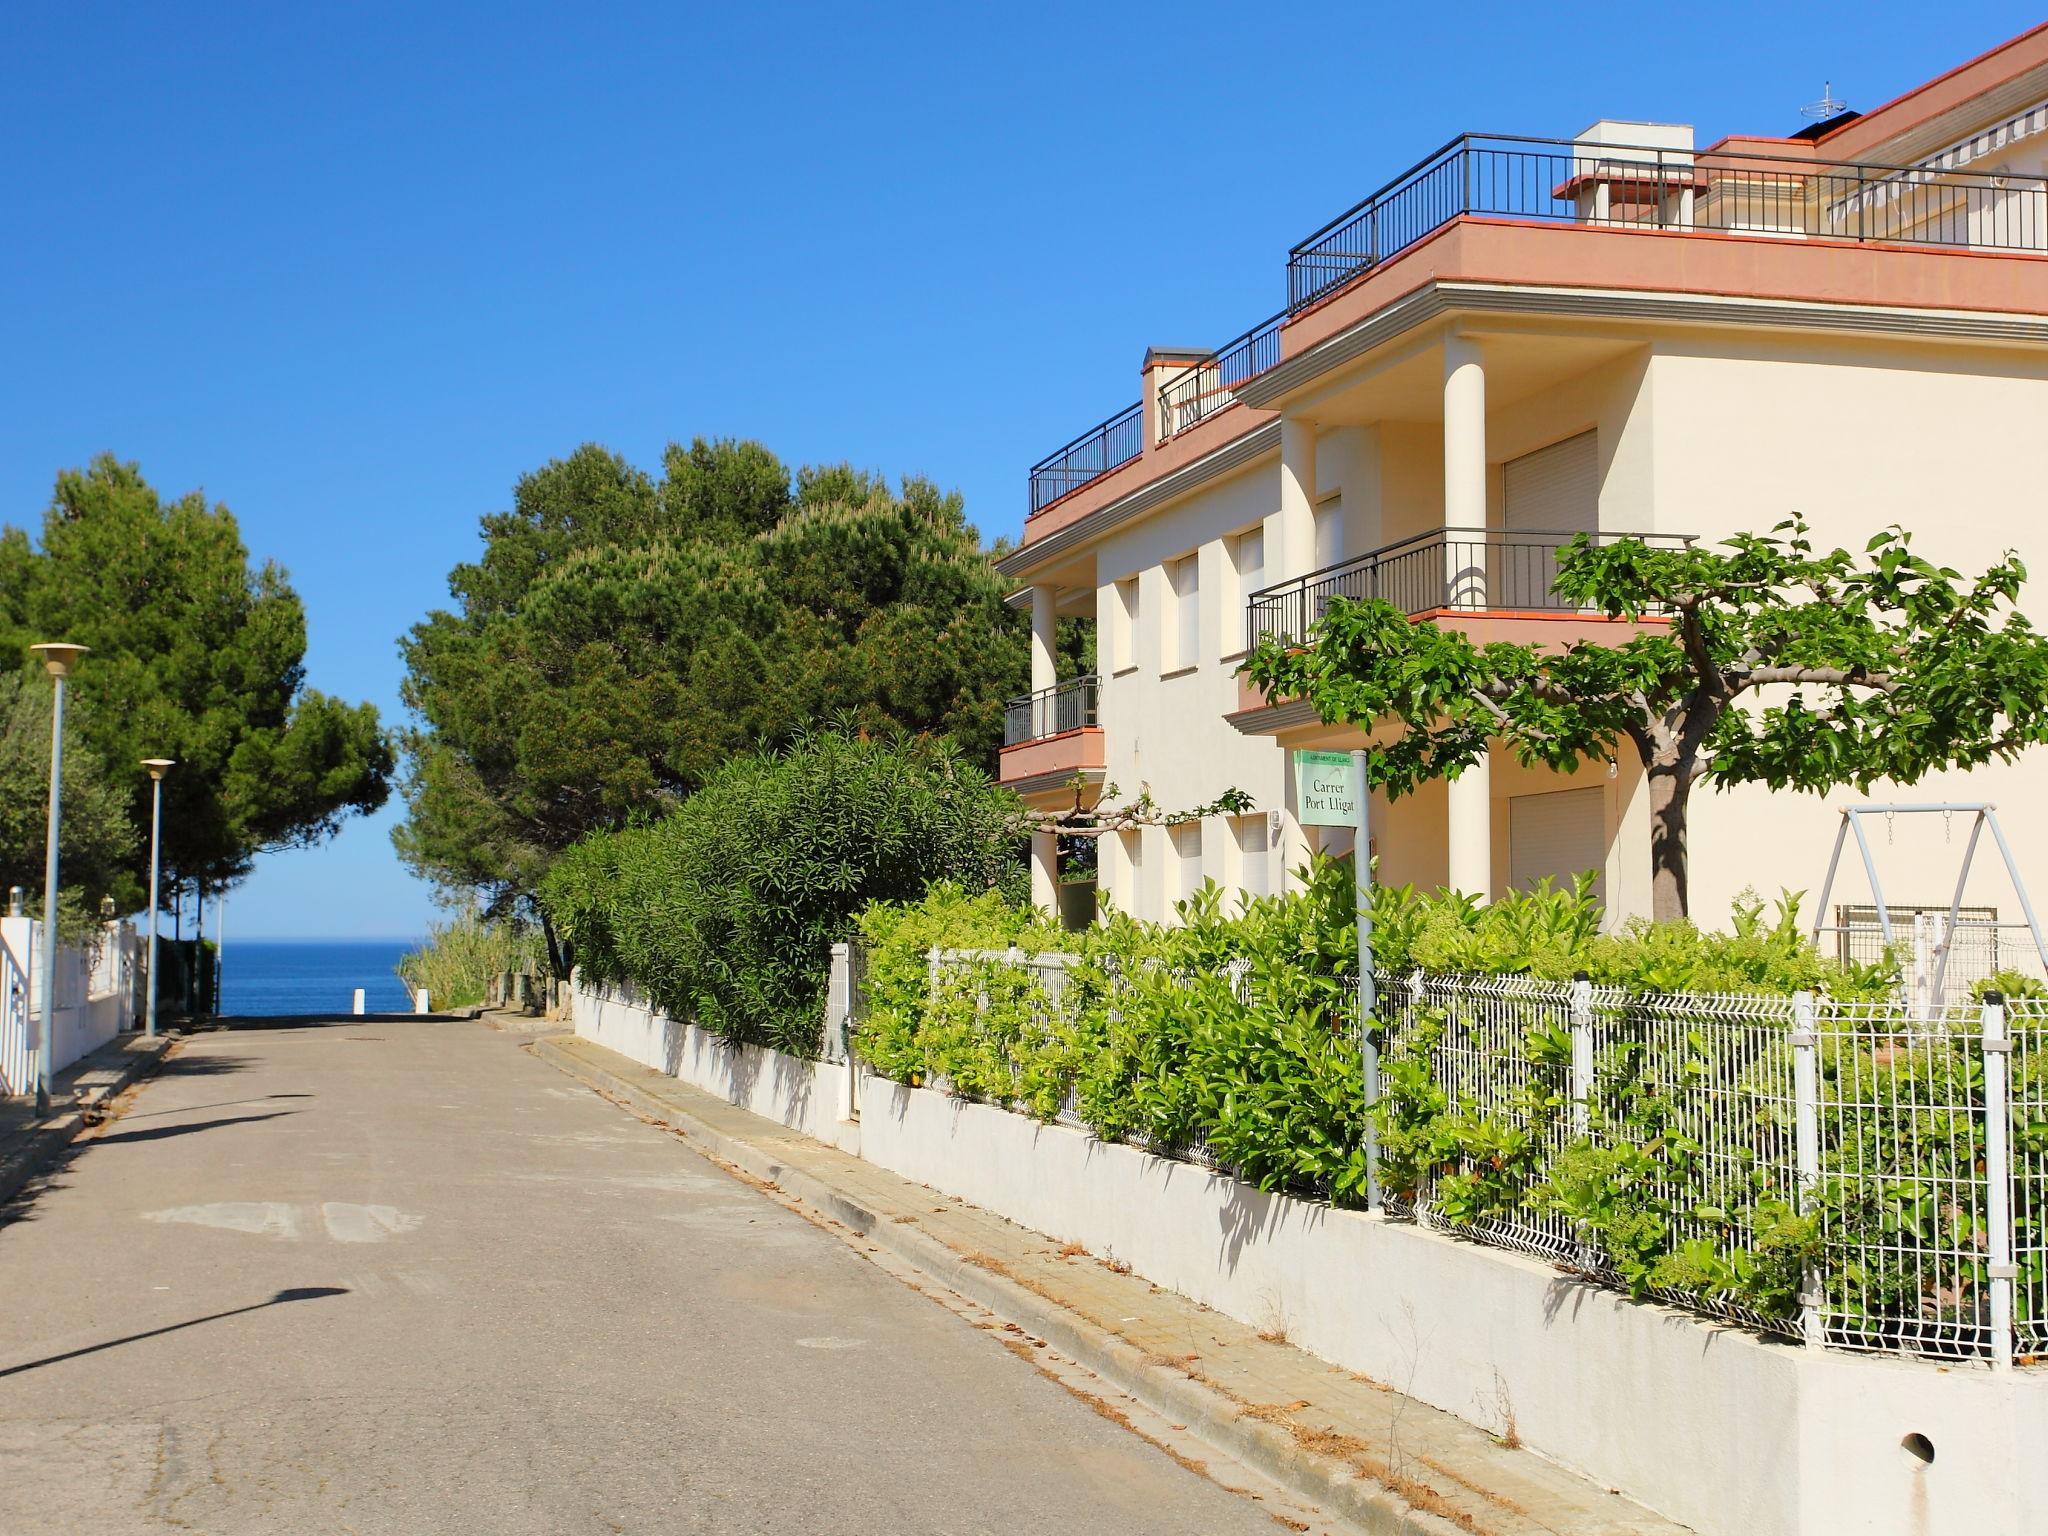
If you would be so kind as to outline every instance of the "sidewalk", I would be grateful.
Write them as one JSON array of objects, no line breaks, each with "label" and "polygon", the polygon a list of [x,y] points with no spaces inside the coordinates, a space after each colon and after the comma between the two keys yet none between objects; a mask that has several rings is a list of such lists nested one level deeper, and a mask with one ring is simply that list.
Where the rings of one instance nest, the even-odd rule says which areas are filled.
[{"label": "sidewalk", "polygon": [[1456,1418],[1155,1286],[1121,1266],[1082,1252],[808,1139],[576,1036],[557,1035],[534,1042],[535,1054],[641,1115],[672,1126],[705,1153],[809,1206],[829,1223],[899,1258],[1067,1354],[1158,1413],[1183,1424],[1295,1494],[1370,1531],[1416,1536],[1539,1536],[1677,1536],[1685,1529]]},{"label": "sidewalk", "polygon": [[57,1075],[51,1117],[39,1123],[35,1117],[33,1094],[0,1100],[0,1203],[12,1198],[28,1180],[50,1167],[81,1131],[101,1118],[107,1103],[133,1082],[155,1071],[175,1037],[161,1032],[153,1040],[138,1033],[123,1034]]}]

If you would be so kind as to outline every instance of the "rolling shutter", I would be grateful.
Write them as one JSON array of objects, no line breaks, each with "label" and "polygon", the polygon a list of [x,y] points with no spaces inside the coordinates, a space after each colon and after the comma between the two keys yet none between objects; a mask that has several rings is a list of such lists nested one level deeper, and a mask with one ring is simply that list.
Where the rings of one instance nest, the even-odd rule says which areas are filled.
[{"label": "rolling shutter", "polygon": [[1509,801],[1510,883],[1517,890],[1531,890],[1545,877],[1557,888],[1565,888],[1574,875],[1591,870],[1596,874],[1595,897],[1605,906],[1605,791],[1597,788],[1512,797]]},{"label": "rolling shutter", "polygon": [[1493,607],[1510,610],[1549,611],[1561,606],[1551,591],[1556,575],[1555,548],[1567,542],[1572,534],[1598,531],[1598,483],[1595,433],[1587,432],[1504,464],[1505,518],[1506,538],[1488,560],[1489,599]]}]

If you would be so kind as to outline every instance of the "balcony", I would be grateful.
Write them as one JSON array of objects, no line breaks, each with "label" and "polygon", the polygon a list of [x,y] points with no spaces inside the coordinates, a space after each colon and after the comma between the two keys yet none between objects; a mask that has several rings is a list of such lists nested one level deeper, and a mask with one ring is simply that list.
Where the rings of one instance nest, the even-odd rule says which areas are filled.
[{"label": "balcony", "polygon": [[1706,233],[2048,253],[2048,178],[1942,167],[1820,162],[1730,150],[1696,151],[1688,147],[1465,135],[1446,145],[1294,247],[1288,260],[1289,314],[1298,313],[1459,217],[1590,225],[1683,234]]},{"label": "balcony", "polygon": [[[1566,601],[1554,592],[1559,551],[1577,535],[1567,532],[1435,529],[1253,594],[1248,600],[1248,635],[1305,643],[1333,599],[1384,599],[1414,617],[1482,616],[1506,623],[1486,625],[1485,639],[1504,639],[1537,623],[1551,639],[1571,638],[1555,628],[1559,620],[1574,617],[1605,624],[1605,615]],[[1597,534],[1596,543],[1636,537],[1652,548],[1675,549],[1690,546],[1694,536]]]},{"label": "balcony", "polygon": [[[1916,165],[1838,162],[1750,152],[1741,146],[1696,151],[1679,131],[1665,144],[1608,142],[1591,132],[1577,141],[1477,134],[1457,137],[1296,245],[1289,253],[1287,309],[1160,382],[1155,435],[1164,442],[1236,404],[1236,389],[1284,361],[1286,327],[1296,318],[1459,219],[1694,236],[2048,255],[2048,177],[1969,169],[1950,152]],[[1033,515],[1148,452],[1146,402],[1139,401],[1031,467],[1028,508]]]},{"label": "balcony", "polygon": [[1007,702],[999,776],[1000,782],[1022,788],[1065,788],[1075,776],[1099,782],[1106,759],[1098,719],[1099,677],[1088,674]]},{"label": "balcony", "polygon": [[1078,488],[1139,456],[1143,445],[1143,403],[1131,406],[1086,432],[1035,465],[1030,470],[1030,511],[1033,515]]}]

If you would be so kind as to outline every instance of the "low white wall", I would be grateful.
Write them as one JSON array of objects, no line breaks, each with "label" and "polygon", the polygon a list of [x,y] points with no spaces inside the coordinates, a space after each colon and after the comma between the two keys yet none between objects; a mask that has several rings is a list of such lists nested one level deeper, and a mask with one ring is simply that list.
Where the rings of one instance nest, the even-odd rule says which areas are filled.
[{"label": "low white wall", "polygon": [[589,987],[578,981],[571,995],[576,1034],[814,1139],[858,1151],[858,1126],[840,1118],[840,1108],[850,1102],[847,1065],[806,1060],[762,1047],[736,1046],[693,1025],[677,1023],[644,1001],[629,987]]},{"label": "low white wall", "polygon": [[[1123,1260],[1149,1279],[1260,1328],[1280,1324],[1298,1346],[1499,1433],[1513,1422],[1524,1444],[1711,1536],[1778,1536],[1846,1532],[1936,1536],[2048,1530],[2048,1487],[2031,1468],[2048,1435],[2048,1375],[1883,1360],[1780,1344],[1578,1282],[1541,1263],[1397,1222],[1258,1191],[1222,1174],[1095,1140],[1084,1133],[861,1074],[859,1125],[836,1120],[845,1067],[728,1047],[620,995],[577,990],[577,1033],[808,1135],[843,1145],[877,1165],[1099,1255]],[[1933,1444],[1932,1464],[1912,1458],[1900,1443],[1914,1433]]]},{"label": "low white wall", "polygon": [[[80,948],[60,947],[57,954],[52,1061],[58,1072],[107,1043],[133,1024],[134,1000],[132,993],[133,932],[126,924],[110,924],[96,959]],[[33,1092],[36,1066],[29,1043],[39,1020],[40,923],[25,917],[0,917],[0,1095]]]}]

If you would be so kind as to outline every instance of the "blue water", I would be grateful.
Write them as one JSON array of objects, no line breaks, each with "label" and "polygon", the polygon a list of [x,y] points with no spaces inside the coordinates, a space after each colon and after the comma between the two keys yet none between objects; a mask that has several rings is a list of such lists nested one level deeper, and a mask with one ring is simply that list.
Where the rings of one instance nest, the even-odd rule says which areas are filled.
[{"label": "blue water", "polygon": [[367,1011],[410,1011],[411,1001],[394,968],[400,956],[414,944],[403,940],[236,940],[231,932],[222,957],[220,1013],[239,1015],[314,1014],[345,1015],[351,1011],[354,988],[365,988]]}]

